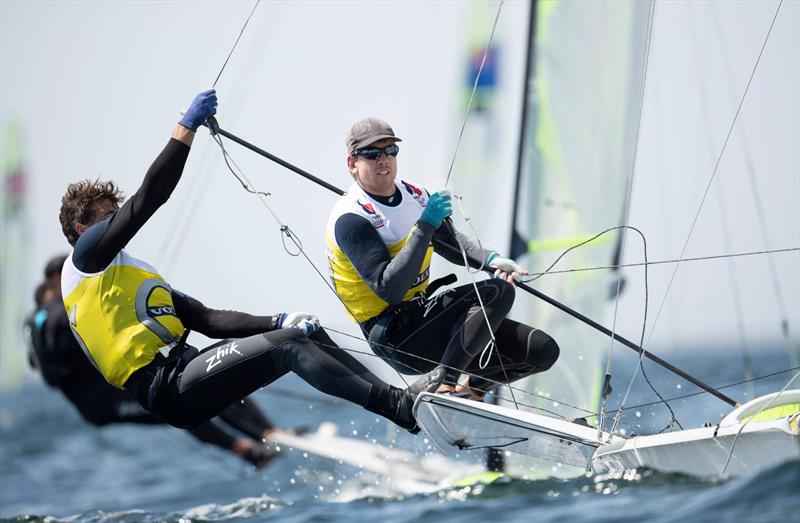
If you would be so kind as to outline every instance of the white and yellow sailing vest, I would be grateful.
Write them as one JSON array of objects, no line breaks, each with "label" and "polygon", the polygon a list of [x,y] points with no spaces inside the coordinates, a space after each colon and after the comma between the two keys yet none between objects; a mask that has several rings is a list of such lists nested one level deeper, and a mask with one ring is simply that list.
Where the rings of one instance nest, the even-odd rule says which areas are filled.
[{"label": "white and yellow sailing vest", "polygon": [[71,327],[79,343],[94,365],[111,385],[120,388],[134,372],[150,363],[158,352],[166,355],[186,329],[176,315],[169,286],[152,266],[127,254],[123,249],[103,271],[91,274],[81,272],[74,266],[71,254],[64,264],[61,283],[64,303]]},{"label": "white and yellow sailing vest", "polygon": [[[420,185],[397,179],[396,184],[403,196],[400,205],[393,207],[382,205],[368,194],[355,182],[340,199],[330,213],[325,233],[326,249],[331,278],[336,292],[345,305],[350,316],[360,323],[378,315],[390,305],[378,296],[363,280],[336,241],[335,234],[335,224],[340,216],[350,213],[362,216],[370,222],[387,247],[392,258],[398,254],[406,242],[427,203],[428,197]],[[429,245],[418,276],[413,285],[405,294],[403,300],[409,300],[417,293],[425,290],[428,286],[433,248]]]}]

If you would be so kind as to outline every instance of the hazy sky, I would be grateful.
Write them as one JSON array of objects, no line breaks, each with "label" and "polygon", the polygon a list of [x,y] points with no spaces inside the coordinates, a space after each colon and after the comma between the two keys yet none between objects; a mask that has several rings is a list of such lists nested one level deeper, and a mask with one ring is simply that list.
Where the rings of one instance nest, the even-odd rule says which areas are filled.
[{"label": "hazy sky", "polygon": [[[136,189],[148,165],[163,146],[180,114],[197,92],[210,87],[253,4],[249,2],[20,2],[0,1],[0,119],[19,118],[24,127],[27,164],[31,177],[32,248],[31,287],[48,255],[68,250],[57,220],[60,198],[68,182],[85,177],[113,178],[129,195]],[[486,44],[496,4],[445,2],[262,2],[218,84],[221,126],[341,187],[349,185],[343,141],[351,122],[372,114],[390,121],[401,138],[400,175],[437,188],[445,178],[463,116],[464,76],[468,44]],[[657,4],[631,221],[648,233],[650,260],[678,257],[765,35],[777,2],[761,1],[701,3],[662,2]],[[317,311],[324,324],[356,332],[339,303],[305,259],[285,254],[277,224],[254,197],[245,194],[225,167],[212,141],[200,131],[181,182],[171,200],[127,247],[131,253],[160,267],[173,285],[212,306],[262,313],[297,310]],[[779,16],[686,253],[690,256],[764,249],[745,166],[749,157],[756,169],[772,249],[800,246],[800,160],[797,153],[800,140],[800,4],[787,0]],[[504,227],[516,152],[528,3],[506,1],[495,41],[502,50],[498,143],[482,200],[464,203],[476,221],[491,213],[491,230],[479,229],[484,242],[503,251],[509,234]],[[654,336],[654,344],[737,337],[730,278],[724,262],[705,262],[681,266]],[[322,233],[334,195],[231,143],[228,150],[258,188],[271,192],[270,206],[296,232],[316,267],[325,273]],[[765,258],[733,261],[751,339],[777,338],[777,307]],[[774,257],[795,338],[800,314],[800,258],[796,253]],[[642,282],[631,272],[621,328],[632,338],[639,329]],[[672,266],[651,269],[651,319],[663,295]],[[627,258],[637,262],[640,255],[632,241]],[[728,245],[720,228],[731,232]]]}]

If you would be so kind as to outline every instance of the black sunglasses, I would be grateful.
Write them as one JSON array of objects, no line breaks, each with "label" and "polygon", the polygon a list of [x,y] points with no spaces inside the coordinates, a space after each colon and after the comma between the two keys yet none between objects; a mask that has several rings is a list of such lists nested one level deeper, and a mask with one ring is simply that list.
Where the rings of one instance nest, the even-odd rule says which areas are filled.
[{"label": "black sunglasses", "polygon": [[362,157],[369,160],[376,160],[380,158],[381,153],[383,153],[388,157],[395,157],[399,152],[399,146],[393,143],[382,148],[374,147],[365,148],[355,151],[355,155]]}]

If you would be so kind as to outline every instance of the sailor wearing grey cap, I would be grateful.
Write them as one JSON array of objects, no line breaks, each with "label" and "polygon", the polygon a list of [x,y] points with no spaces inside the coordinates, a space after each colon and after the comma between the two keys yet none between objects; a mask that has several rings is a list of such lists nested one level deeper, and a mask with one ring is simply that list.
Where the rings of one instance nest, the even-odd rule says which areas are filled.
[{"label": "sailor wearing grey cap", "polygon": [[[454,393],[477,399],[500,382],[506,383],[550,368],[560,354],[556,342],[544,332],[506,318],[514,300],[513,279],[526,274],[516,263],[478,245],[443,222],[452,212],[451,196],[447,190],[431,193],[420,184],[397,176],[400,139],[388,122],[372,117],[355,122],[346,137],[347,167],[354,181],[331,211],[325,232],[326,250],[335,290],[352,318],[359,323],[374,352],[401,373],[424,373],[439,365],[445,369],[445,382],[437,392]],[[479,282],[476,289],[470,284],[433,294],[439,286],[456,281],[454,276],[430,283],[430,263],[434,252],[455,264],[463,264],[458,248],[459,244],[474,258],[496,269],[497,279]],[[487,317],[497,342],[497,349],[485,354],[489,363],[481,368],[479,358],[491,338]],[[455,252],[432,245],[434,238],[456,248]],[[480,311],[482,301],[486,317]]]}]

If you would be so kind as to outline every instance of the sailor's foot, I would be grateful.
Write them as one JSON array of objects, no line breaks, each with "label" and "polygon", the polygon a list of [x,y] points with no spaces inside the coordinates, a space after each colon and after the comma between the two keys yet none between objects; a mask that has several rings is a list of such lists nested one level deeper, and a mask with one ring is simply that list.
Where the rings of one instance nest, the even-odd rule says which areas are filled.
[{"label": "sailor's foot", "polygon": [[296,436],[302,436],[306,434],[310,431],[310,428],[306,426],[301,426],[299,427],[293,427],[281,429],[281,431],[289,435]]},{"label": "sailor's foot", "polygon": [[395,419],[395,423],[406,429],[413,434],[418,433],[420,429],[417,425],[412,410],[417,397],[422,392],[431,392],[436,391],[442,386],[442,382],[445,378],[445,367],[439,366],[421,377],[404,390],[400,391],[400,398]]},{"label": "sailor's foot", "polygon": [[253,441],[247,447],[240,455],[243,459],[259,470],[265,468],[279,453],[266,445]]},{"label": "sailor's foot", "polygon": [[469,385],[469,376],[465,376],[454,386],[447,383],[444,383],[439,386],[436,391],[437,394],[445,394],[475,401],[484,402],[484,394],[472,389]]},{"label": "sailor's foot", "polygon": [[453,394],[457,391],[453,385],[447,384],[446,383],[441,385],[436,389],[435,393],[438,394]]},{"label": "sailor's foot", "polygon": [[273,436],[280,434],[291,436],[303,436],[311,430],[305,426],[301,426],[299,427],[275,428],[275,427],[265,430],[261,436],[261,443],[269,449],[273,450],[276,448],[276,444],[273,440]]},{"label": "sailor's foot", "polygon": [[292,436],[302,436],[310,431],[309,427],[303,426],[298,427],[274,428],[265,431],[262,435],[262,442],[269,444],[274,434],[282,434]]},{"label": "sailor's foot", "polygon": [[454,396],[459,397],[470,400],[479,402],[483,402],[485,395],[481,393],[474,390],[467,385],[463,385],[459,384],[455,388]]}]

